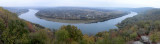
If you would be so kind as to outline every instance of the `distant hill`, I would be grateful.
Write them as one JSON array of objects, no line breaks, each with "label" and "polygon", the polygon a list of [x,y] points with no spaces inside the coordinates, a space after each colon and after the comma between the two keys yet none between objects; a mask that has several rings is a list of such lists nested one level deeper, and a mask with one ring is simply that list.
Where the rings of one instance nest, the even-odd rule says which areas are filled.
[{"label": "distant hill", "polygon": [[107,7],[109,8],[102,8],[105,9],[118,10],[127,11],[131,11],[138,12],[136,13],[142,12],[153,9],[155,9],[157,8],[147,7],[135,8],[116,8],[112,7],[114,8]]},{"label": "distant hill", "polygon": [[13,13],[17,13],[15,14],[19,15],[29,11],[27,8],[21,7],[4,7],[4,9],[8,10]]}]

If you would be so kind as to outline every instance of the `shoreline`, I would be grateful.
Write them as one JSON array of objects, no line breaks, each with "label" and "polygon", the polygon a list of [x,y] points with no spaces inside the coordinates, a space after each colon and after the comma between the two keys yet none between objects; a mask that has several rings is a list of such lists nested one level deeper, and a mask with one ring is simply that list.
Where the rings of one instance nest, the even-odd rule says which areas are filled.
[{"label": "shoreline", "polygon": [[49,18],[41,16],[39,16],[36,14],[35,16],[41,19],[42,19],[55,22],[65,23],[78,24],[82,23],[85,24],[95,23],[99,22],[103,22],[108,20],[117,18],[130,14],[130,12],[129,12],[126,14],[122,15],[108,18],[106,18],[99,20],[70,20],[58,19]]}]

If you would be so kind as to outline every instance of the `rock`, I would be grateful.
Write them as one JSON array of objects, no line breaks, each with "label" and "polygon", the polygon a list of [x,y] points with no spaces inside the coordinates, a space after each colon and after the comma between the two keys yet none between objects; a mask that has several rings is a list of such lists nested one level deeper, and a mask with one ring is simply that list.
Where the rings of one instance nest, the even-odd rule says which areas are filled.
[{"label": "rock", "polygon": [[132,43],[134,44],[143,44],[143,43],[139,41],[135,41],[135,42]]},{"label": "rock", "polygon": [[160,42],[156,43],[159,44],[160,44]]},{"label": "rock", "polygon": [[143,42],[145,44],[151,44],[151,42],[149,38],[149,36],[141,36],[141,42]]},{"label": "rock", "polygon": [[141,36],[142,43],[143,42],[150,42],[149,37],[147,36]]}]

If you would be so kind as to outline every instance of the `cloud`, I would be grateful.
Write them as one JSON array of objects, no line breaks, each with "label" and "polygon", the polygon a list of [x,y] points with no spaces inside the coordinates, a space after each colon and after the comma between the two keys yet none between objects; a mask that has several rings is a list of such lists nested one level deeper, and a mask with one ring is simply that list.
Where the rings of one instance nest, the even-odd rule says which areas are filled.
[{"label": "cloud", "polygon": [[15,7],[21,7],[36,6],[34,7],[38,6],[36,7],[40,6],[45,7],[47,6],[48,7],[63,6],[75,6],[90,7],[160,7],[159,4],[160,0],[0,0],[0,6]]}]

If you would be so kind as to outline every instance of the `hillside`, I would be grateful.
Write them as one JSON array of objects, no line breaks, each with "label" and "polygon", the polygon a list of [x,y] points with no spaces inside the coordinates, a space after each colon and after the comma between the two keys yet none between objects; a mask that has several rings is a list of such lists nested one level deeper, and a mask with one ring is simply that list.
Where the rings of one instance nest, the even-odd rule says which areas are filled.
[{"label": "hillside", "polygon": [[[40,11],[35,15],[43,19],[49,20],[53,21],[58,22],[57,19],[59,19],[59,22],[67,22],[67,23],[70,21],[78,21],[82,23],[86,23],[95,22],[103,21],[115,18],[120,17],[124,15],[127,15],[129,12],[114,10],[108,10],[102,9],[90,8],[76,7],[58,7],[54,8],[43,8],[39,9]],[[83,22],[83,21],[87,21],[88,22]],[[68,19],[68,22],[67,21]]]},{"label": "hillside", "polygon": [[34,36],[38,33],[42,30],[44,30],[42,32],[46,31],[49,29],[45,29],[39,25],[31,23],[27,21],[22,20],[18,18],[16,13],[9,12],[8,10],[4,9],[1,7],[0,8],[0,44],[31,44],[38,43],[34,41],[37,41],[34,39],[37,39],[32,37],[37,37],[39,36]]},{"label": "hillside", "polygon": [[160,32],[160,27],[159,29],[160,25],[160,9],[152,9],[150,10],[144,11],[140,13],[139,14],[139,15],[129,18],[128,18],[120,23],[121,24],[116,25],[120,28],[118,29],[127,30],[128,30],[129,34],[131,32],[135,32],[139,35],[137,36],[145,36],[143,35],[151,37],[148,39],[150,39],[152,43],[160,42],[160,38],[159,40],[160,36],[159,37]]},{"label": "hillside", "polygon": [[127,23],[127,25],[130,24],[131,25],[138,22],[142,21],[146,22],[147,21],[154,21],[152,22],[157,21],[159,21],[160,19],[159,15],[160,17],[160,12],[159,14],[160,10],[160,9],[153,9],[149,10],[139,13],[140,14],[131,18],[128,18],[125,20],[121,22],[123,23],[119,24],[121,27],[126,26]]}]

